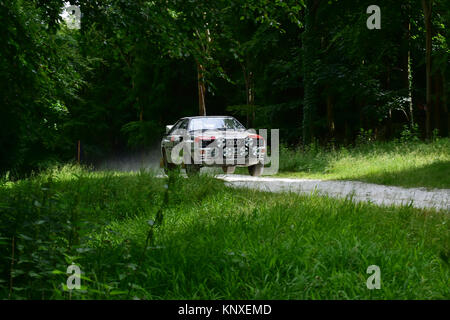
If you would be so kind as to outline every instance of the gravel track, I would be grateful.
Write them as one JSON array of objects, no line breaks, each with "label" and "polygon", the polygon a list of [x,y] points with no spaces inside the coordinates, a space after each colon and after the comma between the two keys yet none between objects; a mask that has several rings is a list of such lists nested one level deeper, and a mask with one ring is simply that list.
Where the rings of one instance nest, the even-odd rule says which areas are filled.
[{"label": "gravel track", "polygon": [[225,181],[227,185],[238,188],[242,187],[256,189],[263,191],[276,192],[293,192],[303,194],[308,194],[315,193],[321,195],[327,195],[331,197],[342,198],[351,197],[354,202],[370,202],[379,205],[411,205],[417,208],[432,208],[450,211],[450,189],[436,189],[428,190],[424,188],[406,188],[373,184],[355,181],[335,181],[304,179],[278,178],[272,177],[254,177],[242,175],[217,175],[216,177]]}]

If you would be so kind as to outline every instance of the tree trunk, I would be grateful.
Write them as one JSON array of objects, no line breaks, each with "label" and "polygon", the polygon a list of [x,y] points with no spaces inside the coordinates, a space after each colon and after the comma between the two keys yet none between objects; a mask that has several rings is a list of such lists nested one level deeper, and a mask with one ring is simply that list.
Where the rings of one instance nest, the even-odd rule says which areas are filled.
[{"label": "tree trunk", "polygon": [[411,52],[409,47],[408,52],[408,64],[407,68],[408,82],[408,96],[409,104],[410,122],[411,128],[414,124],[414,114],[413,110],[412,91],[412,86],[413,80],[411,64]]},{"label": "tree trunk", "polygon": [[434,122],[434,128],[436,128],[437,129],[440,134],[442,130],[440,117],[441,117],[440,113],[441,97],[442,90],[441,89],[441,78],[439,73],[435,74],[435,79],[434,83],[435,87],[434,106],[433,110]]},{"label": "tree trunk", "polygon": [[445,130],[442,133],[443,136],[449,136],[450,124],[450,114],[448,109],[447,98],[447,86],[446,82],[445,73],[442,73],[442,89],[443,97],[442,95],[443,107],[444,119],[445,127],[444,125]]},{"label": "tree trunk", "polygon": [[432,8],[433,0],[422,0],[422,4],[424,15],[424,20],[426,31],[426,134],[427,138],[431,138],[431,118],[432,98],[431,94],[432,84],[431,72],[432,54],[432,26],[431,22],[432,14]]},{"label": "tree trunk", "polygon": [[243,63],[241,64],[245,82],[246,98],[246,103],[247,107],[246,116],[246,123],[248,129],[249,127],[254,126],[255,118],[255,113],[254,104],[255,98],[254,87],[254,83],[253,72],[248,70],[245,64]]},{"label": "tree trunk", "polygon": [[327,107],[327,120],[328,128],[330,139],[332,139],[334,138],[335,126],[333,113],[333,109],[332,98],[330,94],[329,96],[328,94],[326,103]]},{"label": "tree trunk", "polygon": [[[392,135],[392,108],[389,108],[388,113],[388,115],[386,127],[386,138],[389,139]],[[391,74],[391,68],[389,67],[388,66],[387,71],[386,87],[389,91],[390,88]]]},{"label": "tree trunk", "polygon": [[[199,110],[199,116],[206,116],[206,110],[205,97],[206,93],[205,84],[205,66],[199,61],[197,61],[198,83]],[[204,12],[203,15],[204,24],[206,36],[206,43],[202,47],[202,53],[203,57],[209,57],[209,45],[212,40],[210,31],[208,27],[208,24],[206,20],[206,12]],[[200,35],[200,31],[196,28],[196,32],[200,39],[202,38]]]},{"label": "tree trunk", "polygon": [[407,39],[408,43],[407,62],[407,80],[408,94],[409,106],[410,122],[411,128],[414,124],[413,102],[412,100],[412,90],[413,78],[412,71],[411,50],[411,5],[409,2],[408,11],[408,18]]},{"label": "tree trunk", "polygon": [[202,116],[206,116],[205,94],[204,71],[204,66],[201,64],[197,62],[198,80],[198,87],[199,107],[199,115]]},{"label": "tree trunk", "polygon": [[247,65],[243,63],[241,64],[245,82],[246,97],[246,101],[247,109],[246,114],[247,128],[254,126],[255,118],[254,99],[255,101],[254,87],[253,72],[247,70],[249,69],[245,66]]},{"label": "tree trunk", "polygon": [[254,88],[253,73],[251,70],[248,74],[248,79],[249,83],[247,95],[247,103],[250,107],[248,108],[250,108],[249,112],[251,113],[251,125],[253,128],[255,120],[254,97]]},{"label": "tree trunk", "polygon": [[352,141],[352,135],[351,130],[350,128],[348,119],[346,117],[344,125],[344,132],[345,136],[344,141],[346,145]]},{"label": "tree trunk", "polygon": [[315,55],[317,51],[315,32],[315,21],[317,10],[320,0],[307,0],[305,11],[305,29],[303,35],[303,64],[304,74],[303,78],[304,86],[303,128],[303,144],[310,144],[314,137],[314,124],[317,107],[317,89],[314,83],[314,78],[313,74],[314,68]]}]

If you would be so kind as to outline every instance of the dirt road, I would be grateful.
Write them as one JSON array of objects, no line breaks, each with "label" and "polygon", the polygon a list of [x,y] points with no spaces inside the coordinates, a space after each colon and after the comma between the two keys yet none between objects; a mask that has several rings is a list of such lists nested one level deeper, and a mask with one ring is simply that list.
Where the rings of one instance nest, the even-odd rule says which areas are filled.
[{"label": "dirt road", "polygon": [[290,191],[305,194],[310,194],[314,192],[320,195],[326,195],[339,198],[352,197],[353,201],[362,201],[369,202],[380,205],[406,205],[410,204],[414,207],[421,208],[433,208],[446,210],[450,212],[450,189],[440,189],[428,190],[424,188],[406,188],[373,184],[354,181],[335,181],[265,177],[254,177],[242,175],[217,175],[217,178],[222,179],[229,185],[235,187],[243,187],[257,189],[264,191],[275,192],[281,192]]}]

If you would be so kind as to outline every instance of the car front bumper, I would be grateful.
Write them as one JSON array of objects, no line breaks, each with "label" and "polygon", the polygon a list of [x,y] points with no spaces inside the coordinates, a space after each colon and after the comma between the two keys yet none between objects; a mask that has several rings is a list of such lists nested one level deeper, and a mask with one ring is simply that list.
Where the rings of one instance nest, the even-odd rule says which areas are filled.
[{"label": "car front bumper", "polygon": [[266,147],[257,147],[256,149],[249,152],[247,148],[245,152],[244,152],[234,149],[232,152],[224,154],[220,151],[220,152],[213,148],[202,148],[193,152],[193,162],[198,165],[205,166],[240,166],[244,167],[254,165],[260,163],[264,163],[265,157]]}]

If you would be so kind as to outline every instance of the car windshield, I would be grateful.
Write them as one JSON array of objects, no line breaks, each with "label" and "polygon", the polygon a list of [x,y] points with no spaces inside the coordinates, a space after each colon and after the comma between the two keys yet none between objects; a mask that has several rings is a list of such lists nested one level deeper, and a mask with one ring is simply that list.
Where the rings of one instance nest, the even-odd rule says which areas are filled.
[{"label": "car windshield", "polygon": [[205,130],[245,130],[245,127],[234,118],[196,118],[190,120],[189,127],[188,131]]}]

